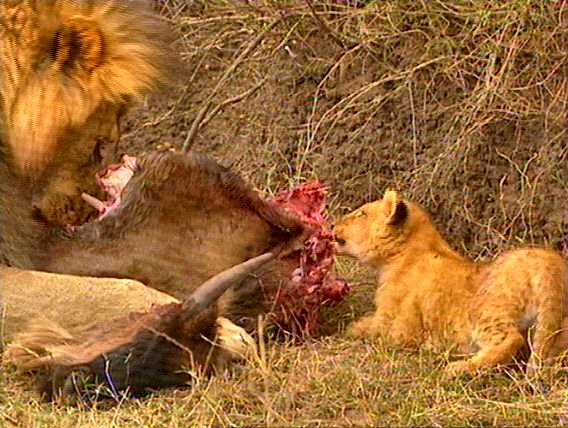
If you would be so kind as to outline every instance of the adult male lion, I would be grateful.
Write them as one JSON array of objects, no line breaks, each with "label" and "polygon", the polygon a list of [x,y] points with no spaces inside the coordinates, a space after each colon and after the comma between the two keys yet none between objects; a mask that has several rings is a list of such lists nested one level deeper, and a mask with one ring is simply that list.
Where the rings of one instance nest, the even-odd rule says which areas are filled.
[{"label": "adult male lion", "polygon": [[397,192],[387,191],[382,199],[363,206],[339,220],[335,227],[336,241],[340,252],[351,255],[378,270],[380,277],[375,299],[376,311],[351,325],[351,334],[362,337],[382,337],[397,345],[413,347],[427,345],[440,349],[451,347],[461,354],[474,354],[471,358],[455,361],[449,367],[450,373],[472,372],[483,368],[510,363],[527,342],[528,337],[532,335],[532,352],[529,362],[529,367],[538,367],[544,362],[554,358],[567,349],[566,334],[562,329],[568,315],[568,275],[566,263],[561,256],[552,250],[526,247],[507,252],[489,264],[476,264],[455,252],[436,229],[428,214],[417,204],[404,200]]},{"label": "adult male lion", "polygon": [[117,143],[119,136],[119,120],[127,107],[165,79],[167,63],[163,24],[149,9],[146,1],[92,0],[5,0],[0,3],[0,105],[2,128],[1,139],[5,149],[2,155],[11,159],[10,163],[22,178],[22,190],[30,195],[39,220],[52,224],[68,225],[81,223],[94,211],[80,199],[82,191],[100,192],[93,180],[94,173],[100,168],[103,152]]}]

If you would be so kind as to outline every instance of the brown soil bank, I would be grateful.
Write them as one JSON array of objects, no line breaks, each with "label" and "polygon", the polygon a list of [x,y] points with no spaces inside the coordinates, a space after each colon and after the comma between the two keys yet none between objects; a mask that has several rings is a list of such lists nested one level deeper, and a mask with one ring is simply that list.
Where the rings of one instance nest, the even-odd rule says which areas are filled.
[{"label": "brown soil bank", "polygon": [[[332,210],[337,214],[378,197],[390,187],[426,205],[447,237],[463,251],[484,256],[520,243],[550,244],[568,254],[568,176],[566,42],[567,5],[565,1],[523,0],[502,1],[476,0],[450,2],[402,0],[357,2],[345,0],[229,1],[160,0],[157,7],[181,34],[176,48],[188,67],[178,86],[160,99],[149,100],[146,106],[129,117],[122,150],[136,151],[170,145],[179,150],[188,139],[195,149],[209,153],[227,165],[244,172],[259,187],[272,191],[316,177],[330,186]],[[191,127],[199,130],[192,138]]]}]

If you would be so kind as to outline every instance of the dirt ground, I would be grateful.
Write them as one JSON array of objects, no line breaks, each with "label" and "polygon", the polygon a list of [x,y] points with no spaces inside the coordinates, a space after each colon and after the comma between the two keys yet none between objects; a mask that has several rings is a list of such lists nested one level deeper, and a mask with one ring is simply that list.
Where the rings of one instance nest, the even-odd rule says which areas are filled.
[{"label": "dirt ground", "polygon": [[[519,101],[500,101],[510,80],[524,77],[513,68],[531,66],[529,52],[516,51],[512,60],[510,50],[496,46],[494,64],[512,61],[491,86],[464,63],[458,79],[445,70],[461,57],[434,56],[430,51],[464,38],[461,27],[438,34],[432,22],[420,29],[431,35],[393,35],[381,44],[341,38],[355,22],[375,23],[360,9],[320,7],[315,15],[327,26],[319,23],[303,1],[288,1],[276,6],[269,2],[254,8],[250,2],[194,2],[192,7],[166,1],[161,8],[180,36],[175,48],[183,62],[183,71],[173,86],[128,115],[121,151],[129,153],[158,148],[180,150],[198,113],[208,103],[225,106],[196,134],[193,149],[205,152],[248,176],[261,189],[280,190],[307,179],[319,179],[329,187],[331,212],[335,215],[381,196],[386,188],[397,188],[410,198],[425,204],[446,236],[460,250],[481,257],[493,255],[496,251],[520,244],[550,244],[568,254],[568,154],[564,100],[553,99],[559,94],[542,91],[527,93],[548,109],[532,111]],[[560,88],[566,77],[561,69],[549,75],[550,88]],[[235,59],[258,36],[262,42],[240,62]],[[262,84],[251,96],[232,104],[226,101]],[[526,49],[540,41],[527,35],[524,40]],[[219,84],[220,78],[237,61],[232,74]],[[261,37],[262,29],[281,19]]]}]

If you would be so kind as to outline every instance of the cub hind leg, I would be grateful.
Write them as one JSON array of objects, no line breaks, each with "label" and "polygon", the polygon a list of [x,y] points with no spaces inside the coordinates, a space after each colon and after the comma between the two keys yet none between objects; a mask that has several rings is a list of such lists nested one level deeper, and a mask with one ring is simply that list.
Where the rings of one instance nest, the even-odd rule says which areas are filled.
[{"label": "cub hind leg", "polygon": [[528,364],[529,369],[537,369],[542,366],[555,361],[560,355],[566,351],[567,332],[565,330],[568,326],[567,318],[567,308],[565,284],[566,273],[564,269],[558,269],[558,265],[544,267],[542,273],[532,280],[536,283],[535,290],[535,299],[538,303],[538,313],[531,342],[531,354]]},{"label": "cub hind leg", "polygon": [[507,322],[499,319],[487,320],[481,319],[480,325],[486,325],[480,328],[476,333],[476,345],[481,349],[470,358],[450,363],[447,370],[450,374],[455,375],[462,373],[470,373],[482,369],[511,363],[519,351],[525,343],[525,339],[514,322]]},{"label": "cub hind leg", "polygon": [[477,316],[476,326],[472,338],[480,350],[471,359],[453,364],[449,370],[455,372],[476,370],[483,367],[510,363],[526,342],[527,330],[533,326],[533,333],[529,368],[537,369],[548,363],[560,354],[568,336],[563,331],[563,322],[567,313],[566,290],[568,286],[566,264],[560,255],[551,250],[532,248],[523,248],[506,253],[494,262],[482,273],[480,286],[475,304]]}]

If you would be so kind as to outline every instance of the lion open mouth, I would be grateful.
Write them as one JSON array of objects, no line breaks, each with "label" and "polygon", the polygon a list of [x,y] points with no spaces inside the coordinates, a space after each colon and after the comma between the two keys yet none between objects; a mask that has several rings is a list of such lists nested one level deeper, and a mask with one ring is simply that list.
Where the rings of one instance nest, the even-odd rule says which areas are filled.
[{"label": "lion open mouth", "polygon": [[121,194],[133,175],[138,166],[136,157],[124,154],[122,158],[122,163],[112,164],[97,173],[95,179],[97,183],[110,197],[107,201],[102,201],[93,196],[86,193],[82,193],[82,198],[90,205],[99,211],[98,220],[102,219],[117,207],[121,201]]}]

